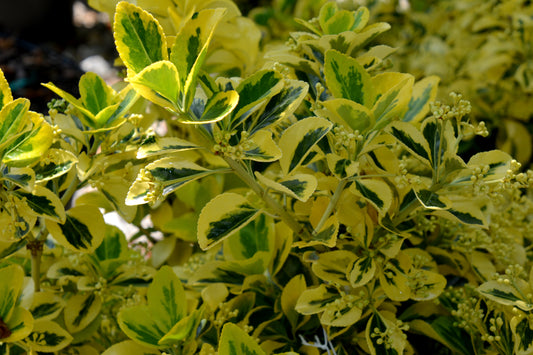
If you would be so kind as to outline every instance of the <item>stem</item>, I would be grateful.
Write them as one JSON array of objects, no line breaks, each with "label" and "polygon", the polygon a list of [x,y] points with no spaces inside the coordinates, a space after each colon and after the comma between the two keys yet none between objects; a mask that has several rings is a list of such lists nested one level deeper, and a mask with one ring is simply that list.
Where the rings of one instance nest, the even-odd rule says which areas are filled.
[{"label": "stem", "polygon": [[61,201],[64,206],[66,206],[72,197],[75,191],[77,190],[78,186],[78,178],[74,177],[70,184],[63,194],[61,198]]},{"label": "stem", "polygon": [[287,225],[297,234],[308,240],[311,238],[308,231],[276,201],[256,182],[254,177],[249,174],[238,162],[225,156],[224,159],[237,176],[251,188],[256,194],[262,198],[265,202],[280,218]]},{"label": "stem", "polygon": [[35,292],[40,292],[40,280],[41,258],[43,251],[43,244],[41,241],[35,240],[28,243],[27,248],[31,253],[31,271],[33,282],[34,282]]},{"label": "stem", "polygon": [[313,235],[317,235],[320,231],[330,215],[336,206],[341,195],[349,180],[344,180],[344,179],[339,182],[333,195],[320,220],[316,226],[313,231]]}]

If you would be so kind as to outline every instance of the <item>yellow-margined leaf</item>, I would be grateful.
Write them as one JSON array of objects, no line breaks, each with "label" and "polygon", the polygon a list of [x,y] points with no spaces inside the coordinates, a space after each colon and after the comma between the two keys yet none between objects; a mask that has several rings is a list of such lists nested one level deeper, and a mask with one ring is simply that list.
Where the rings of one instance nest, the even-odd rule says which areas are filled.
[{"label": "yellow-margined leaf", "polygon": [[372,205],[376,208],[380,216],[381,217],[385,216],[392,203],[393,196],[392,191],[388,184],[382,180],[370,179],[358,179],[349,187],[354,194],[363,196]]},{"label": "yellow-margined leaf", "polygon": [[259,172],[255,172],[255,175],[260,183],[273,190],[278,191],[303,202],[307,201],[315,191],[318,183],[314,175],[306,174],[294,174],[279,180],[275,181],[266,177]]},{"label": "yellow-margined leaf", "polygon": [[411,98],[414,81],[414,77],[409,74],[386,72],[378,75],[372,78],[372,82],[379,97],[372,107],[372,111],[374,115],[376,122],[374,129],[378,130],[384,127],[392,121],[401,119],[408,108],[408,105]]},{"label": "yellow-margined leaf", "polygon": [[244,153],[243,159],[246,159],[263,162],[270,162],[275,161],[281,158],[282,154],[281,150],[272,138],[271,132],[266,130],[258,131],[249,138],[248,142],[249,146],[247,148]]},{"label": "yellow-margined leaf", "polygon": [[0,180],[6,180],[20,187],[28,192],[32,192],[35,182],[35,174],[34,169],[28,168],[13,168],[9,169],[7,173],[0,177]]},{"label": "yellow-margined leaf", "polygon": [[39,320],[52,320],[58,316],[60,312],[64,309],[65,305],[65,301],[60,297],[52,292],[48,291],[44,291],[42,292],[36,292],[33,297],[33,301],[31,306],[30,311],[34,319]]},{"label": "yellow-margined leaf", "polygon": [[407,275],[411,267],[411,262],[409,257],[405,254],[400,252],[395,259],[390,259],[394,262],[388,261],[382,266],[382,270],[379,274],[379,278],[380,284],[386,294],[391,300],[400,302],[408,300],[411,296],[411,290],[409,286],[409,280]]},{"label": "yellow-margined leaf", "polygon": [[475,155],[471,157],[467,164],[467,168],[474,169],[480,167],[482,171],[483,180],[487,182],[500,181],[506,176],[507,172],[510,168],[510,165],[513,158],[508,154],[499,150],[492,150],[475,154]]},{"label": "yellow-margined leaf", "polygon": [[399,121],[393,123],[386,128],[387,132],[393,136],[418,159],[424,163],[429,165],[431,160],[430,155],[430,148],[428,142],[420,131],[412,124]]},{"label": "yellow-margined leaf", "polygon": [[186,123],[210,123],[219,121],[223,119],[231,113],[235,108],[238,104],[239,100],[239,96],[236,90],[230,90],[228,91],[223,91],[216,93],[208,99],[204,111],[198,121],[180,121]]},{"label": "yellow-margined leaf", "polygon": [[171,51],[170,59],[176,67],[179,75],[179,85],[180,97],[178,97],[179,106],[183,111],[187,111],[191,105],[195,94],[198,75],[207,55],[207,50],[213,34],[218,23],[222,18],[226,10],[222,8],[205,9],[193,15],[185,24],[177,35]]},{"label": "yellow-margined leaf", "polygon": [[129,308],[123,308],[118,315],[118,323],[121,329],[128,337],[132,339],[138,344],[153,348],[158,348],[158,341],[167,333],[159,328],[149,308],[145,305],[138,306]]},{"label": "yellow-margined leaf", "polygon": [[279,145],[283,153],[280,162],[283,173],[287,175],[299,166],[300,166],[311,150],[329,131],[333,127],[332,123],[325,119],[317,117],[309,117],[295,123],[284,131],[279,141]]},{"label": "yellow-margined leaf", "polygon": [[101,297],[92,292],[87,294],[78,294],[71,297],[66,303],[64,315],[65,326],[70,333],[76,333],[86,328],[99,314],[102,307],[102,301]]},{"label": "yellow-margined leaf", "polygon": [[301,314],[307,315],[316,314],[325,311],[327,305],[340,298],[338,294],[329,292],[326,285],[322,284],[315,288],[305,290],[298,299],[297,303],[295,307],[296,311]]},{"label": "yellow-margined leaf", "polygon": [[48,220],[63,223],[66,217],[64,207],[58,196],[48,189],[39,185],[36,185],[31,193],[29,193],[19,190],[12,192],[17,196],[24,199],[27,205],[35,216],[44,218]]},{"label": "yellow-margined leaf", "polygon": [[25,133],[10,146],[7,149],[5,154],[2,159],[2,162],[9,166],[18,167],[25,167],[30,165],[41,159],[45,152],[49,149],[53,142],[54,138],[52,127],[38,114],[30,111],[27,115],[31,117],[34,122],[34,126],[31,131]]},{"label": "yellow-margined leaf", "polygon": [[373,127],[375,121],[374,114],[366,107],[352,100],[342,98],[338,98],[321,102],[325,109],[317,110],[318,114],[337,124],[354,131],[356,130],[364,134],[369,128]]},{"label": "yellow-margined leaf", "polygon": [[14,310],[18,298],[19,298],[23,283],[24,277],[24,271],[19,265],[10,265],[0,269],[0,317],[5,321],[9,320]]},{"label": "yellow-margined leaf", "polygon": [[138,93],[146,99],[168,110],[177,114],[183,112],[182,108],[178,106],[178,96],[180,88],[179,77],[178,71],[173,63],[169,61],[159,61],[145,67],[138,73],[127,80]]},{"label": "yellow-margined leaf", "polygon": [[445,210],[443,209],[439,209],[432,212],[432,214],[443,217],[450,220],[454,221],[458,221],[465,224],[477,225],[486,228],[487,226],[487,222],[484,214],[481,207],[474,201],[453,201],[451,207]]},{"label": "yellow-margined leaf", "polygon": [[[194,163],[186,160],[181,161],[173,157],[168,157],[156,161],[146,166],[139,174],[135,181],[129,189],[126,199],[126,205],[136,205],[163,199],[166,196],[186,184],[192,181],[214,173],[218,170],[209,170]],[[156,194],[156,196],[151,195]]]},{"label": "yellow-margined leaf", "polygon": [[126,354],[131,355],[160,355],[162,352],[143,346],[136,342],[131,340],[128,340],[115,344],[102,353],[102,355],[122,355]]},{"label": "yellow-margined leaf", "polygon": [[33,327],[34,319],[31,313],[26,309],[20,306],[13,307],[13,311],[9,318],[3,320],[7,327],[11,333],[8,337],[2,338],[2,342],[6,343],[15,342],[19,341],[27,337],[31,332]]},{"label": "yellow-margined leaf", "polygon": [[253,220],[260,211],[251,205],[246,198],[241,195],[234,193],[224,193],[212,199],[202,210],[198,222],[198,242],[201,248],[205,250],[219,243],[233,233],[237,231]]},{"label": "yellow-margined leaf", "polygon": [[511,285],[506,284],[498,282],[495,280],[490,280],[478,286],[477,291],[489,299],[497,303],[508,306],[513,306],[519,308],[524,311],[529,311],[533,309],[533,303],[531,303],[526,300],[524,300],[520,293],[516,288]]},{"label": "yellow-margined leaf", "polygon": [[9,85],[6,79],[2,70],[0,70],[0,110],[6,105],[10,102],[13,101],[12,93]]},{"label": "yellow-margined leaf", "polygon": [[373,257],[369,256],[365,256],[358,259],[354,262],[353,267],[349,275],[349,279],[351,286],[355,288],[362,286],[366,284],[374,278],[377,268],[376,262]]},{"label": "yellow-margined leaf", "polygon": [[83,106],[82,102],[70,94],[56,86],[50,82],[41,84],[62,98],[70,104],[77,110],[79,111],[80,115],[77,116],[83,124],[91,128],[99,128],[95,118],[95,115],[91,113],[88,109]]},{"label": "yellow-margined leaf", "polygon": [[293,329],[297,329],[298,315],[295,309],[298,299],[300,296],[307,288],[304,275],[302,274],[298,274],[291,279],[282,290],[280,301],[281,301],[281,307],[283,312],[289,321]]},{"label": "yellow-margined leaf", "polygon": [[438,84],[441,79],[437,76],[429,76],[415,83],[413,87],[412,96],[409,102],[407,111],[403,117],[402,120],[406,122],[420,122],[425,117],[429,110],[429,106],[431,102],[434,102],[437,94]]},{"label": "yellow-margined leaf", "polygon": [[151,136],[142,142],[137,153],[137,159],[159,155],[168,154],[181,151],[192,149],[196,149],[201,148],[194,143],[188,141],[181,138],[175,137],[161,137]]},{"label": "yellow-margined leaf", "polygon": [[232,115],[231,118],[230,128],[234,128],[244,121],[253,110],[254,108],[258,108],[260,104],[271,98],[281,92],[284,86],[283,76],[279,73],[273,70],[261,70],[239,83],[236,89],[239,94],[239,102]]},{"label": "yellow-margined leaf", "polygon": [[411,299],[417,301],[425,301],[435,299],[443,292],[447,282],[444,276],[437,272],[421,269],[415,269],[410,271],[408,276],[413,286],[411,288]]},{"label": "yellow-margined leaf", "polygon": [[252,337],[245,332],[235,324],[227,322],[224,326],[222,330],[218,351],[220,354],[235,355],[266,355],[265,353]]},{"label": "yellow-margined leaf", "polygon": [[334,97],[348,99],[367,107],[370,108],[374,102],[376,93],[371,79],[368,73],[355,59],[350,57],[335,50],[328,50],[325,55],[324,73],[327,85]]},{"label": "yellow-margined leaf", "polygon": [[319,254],[319,259],[312,264],[312,270],[316,276],[325,281],[332,284],[337,283],[341,285],[348,285],[349,283],[347,277],[349,270],[348,269],[357,258],[355,254],[347,250],[336,250]]},{"label": "yellow-margined leaf", "polygon": [[[373,355],[390,355],[403,354],[407,345],[407,341],[402,331],[399,327],[395,318],[394,314],[385,311],[379,312],[375,311],[369,320],[366,328],[365,335],[370,352]],[[386,335],[386,339],[382,338]]]},{"label": "yellow-margined leaf", "polygon": [[98,74],[91,72],[87,72],[81,76],[79,83],[80,97],[81,102],[85,108],[89,110],[95,116],[101,111],[107,107],[116,104],[116,93]]},{"label": "yellow-margined leaf", "polygon": [[0,112],[0,152],[4,151],[10,143],[17,139],[20,133],[27,129],[27,126],[30,122],[30,116],[27,115],[30,105],[29,99],[19,98],[5,104]]},{"label": "yellow-margined leaf", "polygon": [[203,307],[199,309],[196,309],[190,314],[185,317],[181,319],[166,333],[164,337],[160,339],[159,344],[164,345],[172,345],[179,344],[183,342],[187,342],[196,337],[196,333],[199,327],[201,321],[204,316],[204,312],[205,308]]},{"label": "yellow-margined leaf", "polygon": [[167,49],[165,36],[162,28],[155,18],[150,14],[139,7],[125,1],[121,1],[116,8],[114,23],[114,34],[116,47],[120,57],[128,70],[128,78],[140,72],[146,67],[156,62],[168,59]]},{"label": "yellow-margined leaf", "polygon": [[69,333],[55,322],[46,320],[45,320],[35,322],[35,323],[31,332],[25,340],[26,344],[34,351],[45,352],[47,353],[56,352],[68,346],[71,342],[73,338]]},{"label": "yellow-margined leaf", "polygon": [[47,220],[46,225],[51,235],[58,243],[67,248],[74,251],[90,253],[94,251],[100,244],[104,238],[105,234],[105,222],[99,208],[95,206],[85,205],[80,205],[67,210],[65,222],[61,224]]},{"label": "yellow-margined leaf", "polygon": [[528,317],[513,316],[510,321],[510,327],[513,335],[514,345],[514,349],[513,354],[520,355],[525,355],[533,353],[533,330],[531,327]]},{"label": "yellow-margined leaf", "polygon": [[201,296],[203,301],[207,304],[210,310],[214,311],[218,309],[221,304],[226,298],[229,294],[228,288],[222,283],[214,283],[203,288],[201,292]]},{"label": "yellow-margined leaf", "polygon": [[44,158],[36,165],[32,167],[35,172],[35,177],[38,182],[47,181],[56,178],[70,171],[70,170],[78,161],[77,157],[72,152],[62,149],[51,148],[46,153]]}]

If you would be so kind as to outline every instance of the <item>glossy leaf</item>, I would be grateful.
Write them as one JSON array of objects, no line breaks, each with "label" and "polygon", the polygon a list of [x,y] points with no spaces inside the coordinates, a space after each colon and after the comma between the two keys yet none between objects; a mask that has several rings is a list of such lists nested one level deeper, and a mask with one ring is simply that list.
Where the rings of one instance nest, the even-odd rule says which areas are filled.
[{"label": "glossy leaf", "polygon": [[366,70],[354,59],[335,50],[329,50],[325,56],[324,72],[327,85],[334,97],[348,99],[367,107],[371,107],[375,99],[375,93],[372,81]]},{"label": "glossy leaf", "polygon": [[104,351],[101,355],[121,355],[125,354],[134,355],[158,355],[161,353],[151,348],[149,348],[141,345],[131,340],[127,340],[113,345]]},{"label": "glossy leaf", "polygon": [[319,259],[312,264],[312,270],[315,275],[325,281],[331,283],[337,283],[340,285],[348,285],[349,283],[347,279],[349,268],[356,259],[356,255],[350,251],[346,250],[335,250],[319,254]]},{"label": "glossy leaf", "polygon": [[375,355],[390,355],[403,354],[407,344],[407,342],[402,336],[403,334],[394,321],[388,319],[378,312],[374,312],[367,324],[365,335],[370,350],[370,354]]},{"label": "glossy leaf", "polygon": [[422,134],[414,125],[402,122],[394,122],[387,128],[387,132],[393,136],[418,159],[427,164],[431,161],[430,156],[431,153],[429,144]]},{"label": "glossy leaf", "polygon": [[514,343],[514,354],[519,355],[523,355],[530,354],[533,350],[533,331],[527,318],[525,317],[513,317],[510,322]]},{"label": "glossy leaf", "polygon": [[89,110],[93,115],[97,115],[103,109],[116,103],[115,100],[115,91],[98,75],[92,72],[88,72],[81,76],[79,83],[80,95],[80,99],[83,106]]},{"label": "glossy leaf", "polygon": [[195,94],[199,72],[206,58],[208,47],[216,27],[218,23],[223,17],[225,10],[221,8],[215,9],[205,9],[193,15],[191,19],[187,21],[177,35],[171,50],[170,60],[176,67],[179,77],[179,90],[181,94],[179,98],[179,106],[183,111],[187,111],[191,105]]},{"label": "glossy leaf", "polygon": [[65,301],[60,297],[52,292],[45,291],[35,293],[33,297],[33,301],[31,306],[30,311],[34,319],[39,320],[52,320],[58,316],[60,312],[64,309],[65,305]]},{"label": "glossy leaf", "polygon": [[261,130],[256,132],[253,136],[249,137],[248,144],[244,153],[243,159],[247,159],[255,161],[264,162],[270,162],[275,161],[281,158],[282,154],[281,150],[273,139],[270,131],[265,130]]},{"label": "glossy leaf", "polygon": [[13,98],[11,90],[2,70],[0,70],[0,110],[6,105],[12,101],[13,101]]},{"label": "glossy leaf", "polygon": [[232,115],[231,120],[231,127],[235,127],[242,122],[253,109],[266,100],[281,92],[284,86],[283,78],[281,74],[272,70],[261,70],[241,82],[236,89],[239,95],[239,102]]},{"label": "glossy leaf", "polygon": [[533,309],[533,304],[527,302],[523,299],[518,290],[516,290],[513,286],[498,282],[494,280],[490,280],[480,285],[476,290],[489,299],[500,304],[505,305],[513,306],[521,309],[525,311],[529,311]]},{"label": "glossy leaf", "polygon": [[437,94],[438,85],[440,78],[436,76],[429,76],[415,83],[413,87],[412,96],[409,102],[407,111],[402,119],[405,122],[420,122],[428,112],[430,103],[436,100],[435,99]]},{"label": "glossy leaf", "polygon": [[171,268],[167,266],[163,266],[156,274],[148,289],[147,298],[148,296],[148,306],[152,315],[152,319],[156,322],[161,329],[167,332],[186,315],[187,307],[187,303],[183,287],[179,279]]},{"label": "glossy leaf", "polygon": [[71,334],[84,330],[100,313],[102,306],[102,298],[94,293],[89,293],[87,294],[78,294],[71,297],[67,302],[64,311],[64,320],[66,328]]},{"label": "glossy leaf", "polygon": [[148,66],[154,63],[168,58],[165,35],[160,25],[153,16],[139,7],[125,1],[122,1],[117,5],[114,20],[114,32],[116,47],[121,59],[128,69],[128,76],[130,77],[140,72]]},{"label": "glossy leaf", "polygon": [[4,321],[11,334],[7,337],[0,339],[5,343],[17,342],[21,340],[26,339],[31,332],[34,326],[34,320],[31,313],[26,309],[20,306],[16,306],[13,311],[9,318]]},{"label": "glossy leaf", "polygon": [[27,113],[30,106],[29,100],[23,98],[19,98],[5,104],[0,112],[0,151],[5,150],[7,144],[15,138],[28,127],[26,127],[30,122],[30,117]]},{"label": "glossy leaf", "polygon": [[373,257],[366,256],[356,260],[350,273],[349,274],[349,280],[352,287],[356,288],[364,285],[371,281],[375,276],[377,268],[376,262]]},{"label": "glossy leaf", "polygon": [[50,233],[57,242],[63,246],[71,250],[81,252],[92,253],[100,244],[104,238],[105,234],[105,223],[102,215],[98,207],[87,205],[80,205],[67,210],[65,223],[61,224],[47,220],[46,225]]},{"label": "glossy leaf", "polygon": [[[219,92],[210,97],[207,102],[204,111],[202,115],[199,119],[199,123],[210,123],[219,121],[223,119],[227,116],[237,107],[239,100],[239,96],[237,92],[233,90],[229,90],[231,91]],[[193,122],[186,122],[189,123],[195,123]]]},{"label": "glossy leaf", "polygon": [[316,117],[309,117],[295,123],[284,131],[278,143],[283,153],[280,163],[283,173],[287,175],[301,165],[312,149],[329,131],[332,127],[332,123],[324,119]]},{"label": "glossy leaf", "polygon": [[178,94],[180,89],[179,85],[179,76],[176,66],[171,62],[166,60],[164,61],[158,61],[145,67],[136,74],[128,79],[129,82],[136,91],[144,98],[172,112],[180,113],[181,109],[178,105]]},{"label": "glossy leaf", "polygon": [[153,202],[150,192],[156,191],[157,195],[156,198],[161,199],[186,184],[197,179],[207,176],[215,172],[215,170],[209,170],[189,161],[184,160],[182,161],[172,157],[168,157],[156,161],[148,165],[142,170],[137,178],[130,188],[126,198],[126,205],[136,205],[149,202]]},{"label": "glossy leaf", "polygon": [[359,133],[364,133],[374,125],[375,119],[373,113],[366,107],[351,100],[340,98],[321,102],[325,109],[317,111],[317,113],[337,124],[345,127],[354,131],[359,131]]},{"label": "glossy leaf", "polygon": [[235,193],[224,193],[212,199],[202,210],[198,222],[198,243],[203,250],[206,250],[221,242],[231,234],[236,232],[254,219],[257,215],[259,210],[251,205],[246,198]]},{"label": "glossy leaf", "polygon": [[199,148],[199,146],[194,143],[188,141],[184,139],[176,137],[161,137],[151,136],[142,142],[137,153],[137,158],[139,159],[152,156],[165,154],[169,154],[182,151]]},{"label": "glossy leaf", "polygon": [[285,194],[301,201],[306,202],[312,195],[315,191],[318,183],[314,175],[306,174],[294,174],[279,180],[275,181],[266,177],[258,172],[254,172],[259,182],[271,189]]},{"label": "glossy leaf", "polygon": [[394,73],[389,72],[380,74],[372,78],[372,82],[379,97],[372,107],[372,111],[376,120],[375,129],[380,129],[384,127],[390,122],[401,119],[407,110],[411,98],[414,81],[414,77],[410,74]]},{"label": "glossy leaf", "polygon": [[29,168],[11,168],[8,173],[3,175],[0,180],[6,180],[20,187],[26,191],[31,192],[33,189],[35,182],[35,173],[33,169]]},{"label": "glossy leaf", "polygon": [[306,284],[305,279],[303,274],[298,274],[291,279],[283,289],[281,295],[281,307],[283,312],[289,321],[293,329],[296,329],[297,326],[298,314],[295,309],[298,299],[302,293],[306,290]]},{"label": "glossy leaf", "polygon": [[23,269],[17,265],[11,265],[1,268],[0,269],[0,275],[2,276],[0,279],[0,317],[5,321],[9,320],[14,310],[23,285],[24,273]]},{"label": "glossy leaf", "polygon": [[65,348],[70,344],[73,339],[69,333],[55,322],[46,320],[35,322],[35,323],[31,332],[26,339],[27,344],[32,350],[42,352],[55,352]]},{"label": "glossy leaf", "polygon": [[42,217],[48,220],[63,223],[66,218],[64,207],[58,196],[48,189],[39,185],[35,185],[31,194],[18,189],[13,193],[20,198],[24,198],[28,206],[37,217]]},{"label": "glossy leaf", "polygon": [[245,332],[235,324],[231,323],[227,323],[223,326],[219,344],[218,352],[221,354],[234,355],[265,355],[265,353],[252,337]]},{"label": "glossy leaf", "polygon": [[74,167],[78,161],[77,157],[72,153],[63,149],[52,148],[47,151],[44,159],[40,161],[40,163],[32,167],[35,172],[35,179],[40,182],[43,181],[49,181],[69,172]]},{"label": "glossy leaf", "polygon": [[372,205],[376,208],[382,218],[386,214],[390,207],[392,203],[393,196],[392,191],[388,184],[382,180],[370,179],[355,179],[355,184],[351,185],[350,189],[365,198]]}]

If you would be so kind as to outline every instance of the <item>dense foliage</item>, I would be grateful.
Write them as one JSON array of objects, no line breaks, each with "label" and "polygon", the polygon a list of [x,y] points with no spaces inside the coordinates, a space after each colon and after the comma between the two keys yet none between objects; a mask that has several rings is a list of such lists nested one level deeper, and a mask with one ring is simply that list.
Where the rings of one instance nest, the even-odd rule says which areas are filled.
[{"label": "dense foliage", "polygon": [[[404,354],[435,352],[445,354],[528,354],[533,352],[532,199],[533,171],[522,171],[520,161],[528,163],[531,153],[520,151],[531,117],[531,30],[533,7],[528,1],[414,2],[412,10],[390,2],[368,2],[367,8],[329,1],[277,1],[250,9],[245,17],[232,0],[176,1],[135,1],[89,0],[90,5],[111,15],[119,65],[123,68],[124,80],[112,87],[93,72],[80,77],[78,98],[51,83],[42,84],[60,97],[49,104],[49,113],[30,112],[27,98],[14,98],[4,75],[0,77],[0,352],[5,354],[44,353],[77,354]],[[477,151],[472,143],[494,134],[493,126],[508,133],[499,146]],[[106,222],[106,213],[115,212],[139,232],[127,238],[123,230]],[[463,51],[471,36],[476,39],[472,57]]]}]

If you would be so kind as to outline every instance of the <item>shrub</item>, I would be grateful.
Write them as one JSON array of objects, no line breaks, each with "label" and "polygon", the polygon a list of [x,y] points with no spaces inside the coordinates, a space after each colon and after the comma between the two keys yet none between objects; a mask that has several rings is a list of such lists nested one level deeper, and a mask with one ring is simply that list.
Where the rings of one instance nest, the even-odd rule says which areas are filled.
[{"label": "shrub", "polygon": [[[352,353],[391,354],[436,351],[444,353],[529,353],[533,346],[530,323],[531,299],[531,201],[527,195],[533,172],[520,172],[520,164],[502,150],[487,150],[465,158],[457,153],[462,140],[490,134],[484,124],[470,121],[471,103],[452,92],[448,103],[436,101],[439,78],[391,71],[388,59],[394,49],[375,40],[391,26],[383,21],[370,24],[368,8],[342,9],[334,2],[325,2],[319,9],[305,8],[316,17],[287,24],[287,31],[297,24],[284,43],[277,39],[284,33],[271,33],[265,43],[260,28],[228,0],[176,4],[171,1],[117,3],[94,0],[91,5],[114,14],[113,30],[125,80],[112,88],[93,72],[81,76],[79,99],[51,83],[43,84],[61,98],[51,102],[47,116],[30,111],[27,98],[14,99],[5,78],[0,77],[1,236],[0,245],[0,348],[4,353],[53,352],[68,354],[179,354]],[[122,230],[105,222],[104,214],[113,210],[140,232],[128,239]],[[264,20],[286,21],[262,8],[250,11]]]}]

